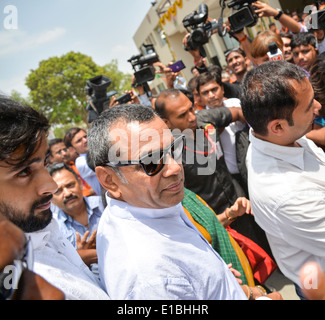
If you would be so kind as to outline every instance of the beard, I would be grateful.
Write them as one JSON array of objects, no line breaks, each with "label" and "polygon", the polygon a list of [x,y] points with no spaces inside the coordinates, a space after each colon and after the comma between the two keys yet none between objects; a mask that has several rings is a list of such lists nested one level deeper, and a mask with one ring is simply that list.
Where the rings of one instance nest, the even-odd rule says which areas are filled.
[{"label": "beard", "polygon": [[34,203],[31,208],[27,216],[25,211],[23,211],[15,208],[11,205],[7,204],[4,202],[0,201],[0,214],[2,214],[9,220],[24,231],[26,233],[38,231],[43,229],[51,222],[52,218],[52,213],[50,208],[41,212],[37,215],[35,215],[35,208],[50,201],[52,197],[52,194]]}]

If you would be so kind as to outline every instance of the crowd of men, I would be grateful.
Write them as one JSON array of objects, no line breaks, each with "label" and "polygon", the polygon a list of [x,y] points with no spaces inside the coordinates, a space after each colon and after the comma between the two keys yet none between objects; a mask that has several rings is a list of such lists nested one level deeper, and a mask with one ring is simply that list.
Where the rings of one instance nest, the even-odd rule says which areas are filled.
[{"label": "crowd of men", "polygon": [[[295,286],[300,299],[325,297],[321,284],[325,262],[323,246],[325,239],[325,154],[325,115],[324,111],[325,51],[323,30],[309,31],[296,14],[287,14],[257,0],[256,9],[260,17],[273,17],[281,23],[283,30],[277,30],[274,24],[250,40],[243,30],[234,35],[240,46],[225,52],[227,67],[223,71],[219,66],[208,65],[198,50],[188,50],[194,59],[192,77],[185,87],[180,75],[158,62],[159,71],[166,75],[167,89],[154,98],[142,100],[143,91],[139,86],[128,104],[118,105],[113,97],[110,106],[93,121],[89,129],[74,127],[68,130],[63,138],[47,139],[50,123],[41,113],[4,97],[0,97],[0,235],[2,248],[0,258],[0,298],[5,299],[150,299],[231,300],[282,299],[281,294],[262,285],[277,267]],[[269,61],[268,45],[274,41],[283,53],[283,61]],[[8,285],[8,264],[13,266],[14,281]],[[188,35],[182,40],[186,47]]]}]

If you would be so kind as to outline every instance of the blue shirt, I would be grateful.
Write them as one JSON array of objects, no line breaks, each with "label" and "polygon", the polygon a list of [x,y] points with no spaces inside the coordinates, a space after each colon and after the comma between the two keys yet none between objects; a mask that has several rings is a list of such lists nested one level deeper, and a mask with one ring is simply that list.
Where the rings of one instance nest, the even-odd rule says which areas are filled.
[{"label": "blue shirt", "polygon": [[61,231],[64,235],[72,244],[76,249],[76,232],[78,232],[82,237],[87,230],[89,230],[91,235],[94,230],[96,230],[101,216],[104,209],[101,199],[101,197],[97,196],[92,196],[88,197],[83,197],[86,204],[88,215],[88,223],[89,229],[88,229],[83,225],[78,222],[69,215],[65,213],[62,209],[52,204],[51,207],[53,214],[54,218],[58,221],[59,225]]}]

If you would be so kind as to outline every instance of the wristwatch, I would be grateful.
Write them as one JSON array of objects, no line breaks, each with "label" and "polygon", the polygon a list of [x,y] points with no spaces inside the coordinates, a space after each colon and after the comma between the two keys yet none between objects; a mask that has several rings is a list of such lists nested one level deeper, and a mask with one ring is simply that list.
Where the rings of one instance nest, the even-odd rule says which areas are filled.
[{"label": "wristwatch", "polygon": [[280,12],[275,16],[274,17],[275,20],[280,20],[278,19],[282,16],[283,12],[282,10],[277,8],[276,10],[277,10]]}]

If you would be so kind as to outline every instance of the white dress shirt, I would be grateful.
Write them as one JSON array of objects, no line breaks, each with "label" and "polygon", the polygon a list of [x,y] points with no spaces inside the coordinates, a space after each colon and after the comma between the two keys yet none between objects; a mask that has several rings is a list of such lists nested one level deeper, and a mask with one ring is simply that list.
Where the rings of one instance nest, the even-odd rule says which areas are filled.
[{"label": "white dress shirt", "polygon": [[248,182],[250,199],[252,204],[252,212],[257,222],[265,231],[274,256],[281,271],[296,284],[300,285],[299,277],[300,269],[306,261],[317,261],[325,271],[325,156],[323,150],[319,148],[310,140],[304,137],[296,141],[302,147],[286,147],[267,142],[256,138],[251,131],[250,136],[251,143],[248,150],[246,161],[248,172]]},{"label": "white dress shirt", "polygon": [[33,247],[34,259],[34,266],[33,271],[40,275],[51,284],[63,291],[67,300],[106,300],[110,298],[101,287],[100,284],[92,273],[82,260],[76,250],[72,245],[61,233],[59,229],[58,222],[53,218],[51,222],[45,229],[39,231],[27,234],[31,239]]},{"label": "white dress shirt", "polygon": [[188,219],[181,204],[165,209],[151,209],[134,207],[124,202],[112,199],[106,195],[107,205],[99,224],[97,236],[97,248],[100,277],[112,299],[152,299],[156,300],[165,299],[247,299],[232,273],[221,258],[212,248]]}]

